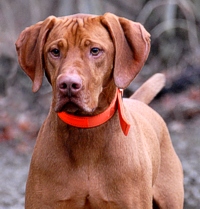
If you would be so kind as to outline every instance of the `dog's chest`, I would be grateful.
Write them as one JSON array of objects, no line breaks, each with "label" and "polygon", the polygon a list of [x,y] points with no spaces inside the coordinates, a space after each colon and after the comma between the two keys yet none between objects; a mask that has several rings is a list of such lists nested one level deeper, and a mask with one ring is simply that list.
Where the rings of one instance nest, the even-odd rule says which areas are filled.
[{"label": "dog's chest", "polygon": [[[125,208],[129,209],[133,208],[137,201],[144,199],[139,188],[147,188],[152,187],[152,182],[147,180],[152,171],[152,167],[149,163],[149,159],[142,145],[142,140],[138,140],[131,138],[123,138],[123,133],[115,135],[114,133],[105,135],[101,131],[102,135],[95,135],[99,130],[95,132],[82,133],[73,131],[74,136],[72,141],[69,137],[71,133],[64,135],[68,136],[67,141],[48,141],[49,148],[42,149],[37,145],[39,155],[34,156],[34,162],[40,170],[34,171],[33,179],[29,179],[28,185],[30,185],[29,191],[32,191],[33,187],[37,188],[35,194],[41,198],[40,201],[46,203],[48,201],[50,206],[54,205],[55,209],[105,209],[110,208],[114,209]],[[137,180],[140,176],[140,181]],[[42,196],[38,193],[41,192]],[[151,202],[151,199],[147,201]]]},{"label": "dog's chest", "polygon": [[[146,181],[143,173],[144,169],[137,164],[141,164],[135,156],[139,156],[136,150],[132,152],[132,146],[127,147],[125,143],[119,142],[119,144],[113,143],[115,144],[107,143],[104,148],[103,143],[100,149],[96,150],[91,147],[96,145],[87,146],[83,150],[80,146],[75,149],[68,150],[69,155],[70,154],[68,167],[63,174],[61,178],[62,189],[59,192],[58,198],[64,209],[71,208],[82,209],[115,208],[133,208],[133,198],[139,198],[137,189],[138,181],[138,176],[143,176],[141,184]],[[143,163],[144,167],[148,167],[146,163]]]},{"label": "dog's chest", "polygon": [[133,186],[134,184],[134,179],[130,177],[130,173],[128,171],[124,171],[124,173],[119,173],[121,172],[116,166],[115,170],[103,167],[98,170],[89,171],[89,168],[82,168],[81,170],[77,170],[68,175],[68,182],[63,184],[62,192],[58,198],[60,203],[63,207],[59,208],[72,209],[74,208],[79,209],[96,209],[105,208],[103,209],[112,208],[132,208],[133,200],[132,198],[137,196],[137,193]]}]

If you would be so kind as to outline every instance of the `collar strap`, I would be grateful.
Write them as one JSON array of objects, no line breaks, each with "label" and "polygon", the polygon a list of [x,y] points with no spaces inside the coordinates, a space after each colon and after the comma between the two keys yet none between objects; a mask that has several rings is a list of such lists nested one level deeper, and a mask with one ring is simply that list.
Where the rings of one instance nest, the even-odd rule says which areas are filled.
[{"label": "collar strap", "polygon": [[61,120],[66,123],[73,126],[80,128],[90,128],[98,126],[108,121],[113,116],[117,109],[118,109],[120,122],[121,127],[123,131],[124,135],[127,135],[130,128],[130,125],[126,119],[124,113],[123,109],[122,96],[122,91],[118,89],[116,92],[115,98],[113,100],[108,108],[103,112],[99,114],[98,115],[85,117],[72,115],[65,112],[59,112],[58,115]]}]

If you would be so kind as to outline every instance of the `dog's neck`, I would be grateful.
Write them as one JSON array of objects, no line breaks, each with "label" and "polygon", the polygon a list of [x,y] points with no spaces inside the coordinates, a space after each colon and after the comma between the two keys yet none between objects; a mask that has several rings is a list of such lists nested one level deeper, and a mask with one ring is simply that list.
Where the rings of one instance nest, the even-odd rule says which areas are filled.
[{"label": "dog's neck", "polygon": [[80,128],[90,128],[98,126],[106,122],[113,117],[113,116],[117,109],[118,109],[120,122],[121,127],[124,134],[127,135],[130,127],[130,125],[127,121],[124,115],[123,109],[122,96],[122,91],[118,89],[117,88],[115,96],[113,100],[107,109],[103,112],[97,115],[91,116],[85,117],[87,116],[77,116],[63,112],[58,113],[59,118],[64,122],[72,126]]}]

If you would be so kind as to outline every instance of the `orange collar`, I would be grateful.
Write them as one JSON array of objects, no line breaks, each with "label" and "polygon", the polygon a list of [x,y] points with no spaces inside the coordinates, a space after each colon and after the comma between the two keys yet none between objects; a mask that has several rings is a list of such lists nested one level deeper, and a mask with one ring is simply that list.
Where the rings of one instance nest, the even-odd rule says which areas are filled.
[{"label": "orange collar", "polygon": [[80,128],[90,128],[98,126],[106,122],[113,116],[116,111],[117,108],[118,110],[119,116],[121,128],[122,128],[124,135],[128,135],[128,132],[130,128],[130,124],[127,121],[124,115],[123,109],[122,96],[122,91],[118,89],[116,92],[116,93],[115,97],[108,108],[103,112],[99,114],[94,116],[82,117],[69,114],[65,112],[62,112],[58,113],[59,118],[64,122],[70,125]]}]

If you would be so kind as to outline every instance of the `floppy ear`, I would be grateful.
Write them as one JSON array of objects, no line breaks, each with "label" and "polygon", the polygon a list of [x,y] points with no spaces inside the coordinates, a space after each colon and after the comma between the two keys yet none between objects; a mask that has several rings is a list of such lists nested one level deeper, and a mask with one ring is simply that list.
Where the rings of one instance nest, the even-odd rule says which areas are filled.
[{"label": "floppy ear", "polygon": [[114,78],[116,86],[120,88],[126,88],[142,68],[148,56],[150,49],[150,35],[140,23],[137,23],[124,18],[118,17],[110,13],[105,13],[102,17],[101,21],[105,28],[106,27],[110,34],[114,44],[115,48],[115,53],[114,74]]},{"label": "floppy ear", "polygon": [[48,34],[48,33],[53,27],[55,23],[56,19],[55,17],[51,16],[45,20],[29,27],[22,31],[18,38],[16,42],[16,48],[18,55],[18,60],[21,67],[24,71],[31,79],[33,82],[32,91],[34,92],[38,91],[41,86],[43,78],[44,71],[43,70],[43,47],[46,41]]}]

